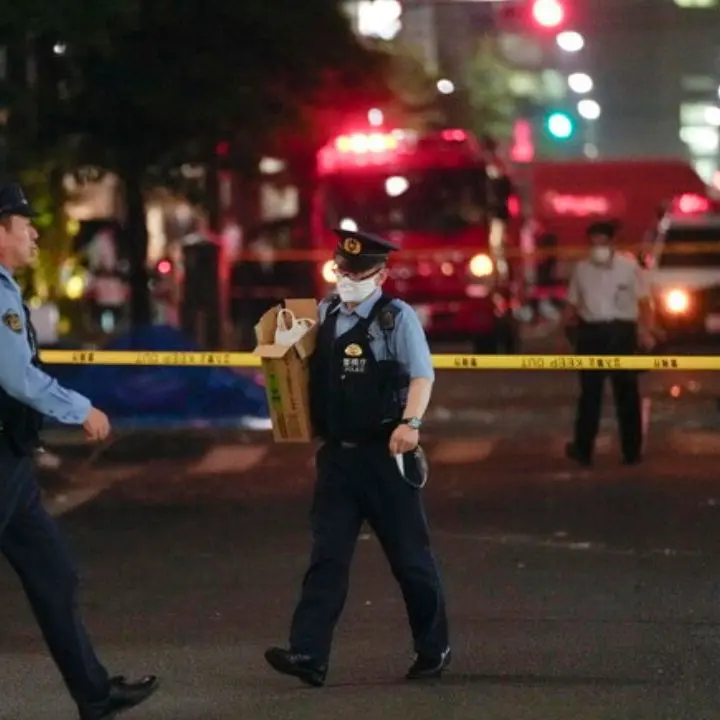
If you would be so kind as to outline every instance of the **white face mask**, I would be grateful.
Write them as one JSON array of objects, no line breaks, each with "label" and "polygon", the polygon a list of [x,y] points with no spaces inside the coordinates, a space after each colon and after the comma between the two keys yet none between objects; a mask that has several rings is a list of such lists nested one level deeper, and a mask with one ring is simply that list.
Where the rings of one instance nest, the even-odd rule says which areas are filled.
[{"label": "white face mask", "polygon": [[336,286],[338,294],[342,302],[347,303],[360,303],[369,297],[377,287],[376,281],[377,275],[372,276],[358,281],[345,277],[339,277]]},{"label": "white face mask", "polygon": [[600,245],[591,248],[590,255],[592,261],[598,264],[608,264],[612,256],[612,247]]}]

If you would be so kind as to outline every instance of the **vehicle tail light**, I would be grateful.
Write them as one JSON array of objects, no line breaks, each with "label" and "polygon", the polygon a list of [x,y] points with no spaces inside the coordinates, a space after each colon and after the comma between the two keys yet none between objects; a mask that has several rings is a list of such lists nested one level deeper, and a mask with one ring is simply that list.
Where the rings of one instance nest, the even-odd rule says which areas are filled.
[{"label": "vehicle tail light", "polygon": [[458,129],[448,129],[441,132],[441,136],[442,140],[452,142],[462,142],[467,140],[467,134],[465,131]]},{"label": "vehicle tail light", "polygon": [[468,268],[471,275],[478,278],[485,277],[492,275],[494,268],[494,264],[491,258],[486,254],[478,254],[471,259]]},{"label": "vehicle tail light", "polygon": [[678,196],[673,203],[673,207],[676,212],[684,214],[700,214],[709,212],[711,208],[711,203],[709,199],[702,195],[689,193]]}]

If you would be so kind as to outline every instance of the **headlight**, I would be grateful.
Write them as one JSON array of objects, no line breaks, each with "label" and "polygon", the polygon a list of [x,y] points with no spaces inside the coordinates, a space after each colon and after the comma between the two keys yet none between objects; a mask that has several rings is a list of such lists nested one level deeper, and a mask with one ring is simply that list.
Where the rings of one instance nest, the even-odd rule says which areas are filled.
[{"label": "headlight", "polygon": [[335,265],[334,261],[329,260],[323,265],[321,273],[323,278],[326,283],[330,284],[334,284],[338,281],[334,269]]},{"label": "headlight", "polygon": [[478,254],[471,259],[469,265],[469,271],[471,275],[478,278],[492,275],[494,267],[492,259],[487,254]]},{"label": "headlight", "polygon": [[665,293],[663,300],[665,309],[671,314],[680,315],[686,313],[690,306],[690,296],[685,290],[675,289]]}]

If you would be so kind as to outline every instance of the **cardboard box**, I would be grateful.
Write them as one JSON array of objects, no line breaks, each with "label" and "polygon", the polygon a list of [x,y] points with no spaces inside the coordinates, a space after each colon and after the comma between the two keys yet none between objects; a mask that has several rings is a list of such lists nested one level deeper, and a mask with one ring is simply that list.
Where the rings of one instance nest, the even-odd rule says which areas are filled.
[{"label": "cardboard box", "polygon": [[[289,347],[276,345],[274,339],[280,306],[276,306],[264,314],[255,327],[257,346],[253,353],[261,358],[266,390],[273,428],[273,435],[276,442],[291,443],[304,443],[312,441],[313,435],[309,402],[309,359],[315,348],[318,328],[317,324],[303,336],[299,342]],[[315,299],[289,299],[284,301],[284,306],[298,318],[309,318],[318,322],[318,307]]]}]

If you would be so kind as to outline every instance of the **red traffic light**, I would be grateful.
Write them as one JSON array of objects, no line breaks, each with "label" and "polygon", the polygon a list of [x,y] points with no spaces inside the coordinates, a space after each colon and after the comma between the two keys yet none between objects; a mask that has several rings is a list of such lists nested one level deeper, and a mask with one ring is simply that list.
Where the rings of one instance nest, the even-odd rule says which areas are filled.
[{"label": "red traffic light", "polygon": [[535,0],[532,7],[532,15],[536,23],[545,28],[554,29],[559,27],[565,21],[565,9],[559,0]]}]

